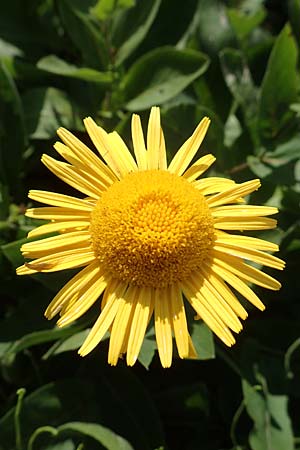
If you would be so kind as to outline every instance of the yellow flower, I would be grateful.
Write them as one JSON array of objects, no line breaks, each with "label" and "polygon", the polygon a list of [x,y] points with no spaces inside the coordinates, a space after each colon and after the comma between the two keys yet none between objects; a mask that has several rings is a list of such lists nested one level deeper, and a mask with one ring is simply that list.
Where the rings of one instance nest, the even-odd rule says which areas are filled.
[{"label": "yellow flower", "polygon": [[203,156],[188,168],[205,136],[210,122],[207,117],[202,120],[192,135],[182,146],[168,166],[159,108],[153,107],[150,114],[146,144],[138,114],[132,116],[132,134],[134,158],[117,132],[107,133],[89,117],[84,122],[89,136],[106,164],[72,134],[61,127],[57,132],[64,144],[57,142],[54,147],[67,162],[60,162],[47,155],[42,155],[42,162],[58,177],[85,195],[81,199],[53,192],[33,190],[29,192],[29,198],[51,206],[27,209],[27,217],[50,220],[48,224],[42,225],[29,233],[31,238],[55,232],[60,234],[24,244],[21,249],[24,257],[31,260],[16,270],[21,275],[83,267],[57,294],[44,313],[49,320],[59,313],[58,326],[66,326],[81,316],[97,301],[102,311],[78,353],[84,356],[95,348],[109,329],[110,335],[108,362],[115,366],[121,354],[126,353],[127,364],[131,366],[136,362],[153,311],[158,352],[163,367],[170,367],[172,360],[172,339],[174,335],[180,358],[195,357],[195,350],[188,331],[184,302],[189,302],[197,314],[226,345],[230,346],[236,343],[232,332],[239,333],[243,327],[240,319],[246,319],[247,313],[231,289],[232,288],[261,310],[265,307],[246,282],[274,290],[280,289],[280,282],[245,261],[250,261],[277,269],[284,269],[283,261],[267,253],[277,251],[277,245],[260,239],[229,231],[260,230],[275,228],[276,220],[265,217],[277,212],[276,207],[245,205],[242,198],[261,187],[258,179],[238,184],[226,178],[214,177],[198,179],[216,159],[210,154]]}]

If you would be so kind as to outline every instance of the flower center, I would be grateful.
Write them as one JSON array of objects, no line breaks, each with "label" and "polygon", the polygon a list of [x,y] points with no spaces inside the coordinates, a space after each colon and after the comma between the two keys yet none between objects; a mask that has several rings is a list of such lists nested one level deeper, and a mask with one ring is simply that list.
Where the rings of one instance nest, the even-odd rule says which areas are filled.
[{"label": "flower center", "polygon": [[184,280],[194,271],[200,269],[202,263],[213,244],[214,236],[213,221],[207,204],[203,195],[186,180],[166,171],[148,170],[129,174],[120,181],[116,182],[101,196],[92,212],[90,230],[95,254],[115,278],[134,284],[142,286],[163,287],[175,282]]}]

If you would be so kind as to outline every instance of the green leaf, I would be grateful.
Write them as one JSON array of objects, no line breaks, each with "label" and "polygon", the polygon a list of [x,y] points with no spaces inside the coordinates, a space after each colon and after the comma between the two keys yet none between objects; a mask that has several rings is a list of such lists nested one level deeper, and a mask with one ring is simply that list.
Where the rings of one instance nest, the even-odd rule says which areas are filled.
[{"label": "green leaf", "polygon": [[289,20],[291,24],[294,33],[296,37],[298,42],[299,42],[300,38],[300,0],[289,0],[288,2],[288,6]]},{"label": "green leaf", "polygon": [[[55,355],[69,351],[71,351],[78,350],[81,346],[88,335],[90,331],[90,329],[80,330],[82,331],[76,332],[74,333],[75,329],[73,329],[71,335],[65,336],[61,336],[66,338],[61,341],[62,342],[56,343],[48,350],[46,354],[43,355],[43,359],[47,360],[50,356]],[[103,337],[102,342],[104,339]]]},{"label": "green leaf", "polygon": [[153,329],[148,331],[143,341],[143,342],[138,358],[139,362],[148,370],[151,363],[157,348],[154,332],[154,330]]},{"label": "green leaf", "polygon": [[148,32],[158,12],[162,0],[148,0],[143,2],[136,2],[135,7],[121,12],[117,15],[113,23],[112,34],[112,41],[117,50],[115,58],[115,63],[117,66],[123,63],[128,58],[144,39]]},{"label": "green leaf", "polygon": [[90,437],[104,446],[108,450],[134,450],[127,440],[115,433],[108,428],[96,423],[80,422],[71,422],[60,426],[58,429],[59,433],[63,432],[67,433],[74,432]]},{"label": "green leaf", "polygon": [[54,55],[49,55],[39,60],[37,64],[38,68],[47,72],[62,76],[101,84],[105,85],[109,85],[113,80],[112,73],[108,72],[100,72],[94,69],[82,67],[83,68],[78,67],[67,62],[61,59]]},{"label": "green leaf", "polygon": [[142,110],[154,105],[159,105],[174,97],[182,91],[191,83],[206,71],[209,64],[207,57],[199,52],[191,50],[177,50],[172,47],[162,47],[152,51],[138,59],[131,67],[124,78],[121,86],[125,99],[127,99],[126,108],[132,111]]},{"label": "green leaf", "polygon": [[283,395],[273,395],[268,392],[265,381],[262,377],[262,386],[252,386],[246,380],[242,380],[242,384],[246,409],[249,415],[252,419],[254,423],[254,428],[250,434],[249,441],[252,450],[272,450],[277,449],[294,450],[292,427],[288,414],[287,405],[287,397]]},{"label": "green leaf", "polygon": [[24,115],[22,105],[18,91],[14,81],[5,65],[0,60],[0,175],[5,184],[9,185],[12,192],[16,193],[20,185],[20,175],[23,164],[22,157],[27,144],[27,139],[24,122]]},{"label": "green leaf", "polygon": [[95,4],[95,0],[85,0],[84,2],[81,0],[60,0],[57,4],[58,10],[66,31],[69,35],[74,44],[80,51],[84,62],[90,67],[98,69],[106,68],[109,62],[109,49],[104,32],[103,32],[99,23],[92,14],[91,11]]},{"label": "green leaf", "polygon": [[215,349],[214,344],[213,335],[211,331],[204,322],[200,321],[194,321],[192,325],[191,336],[194,345],[198,355],[198,359],[201,360],[211,359],[215,358]]},{"label": "green leaf", "polygon": [[226,47],[236,47],[237,43],[235,34],[228,18],[226,9],[224,4],[218,0],[198,0],[199,19],[198,24],[197,37],[200,43],[200,48],[206,53],[213,58],[217,56],[220,50]]},{"label": "green leaf", "polygon": [[81,122],[78,116],[78,111],[76,106],[70,97],[64,92],[55,88],[50,87],[48,88],[37,88],[27,91],[25,95],[22,98],[24,109],[27,129],[29,134],[32,139],[46,139],[53,138],[56,134],[57,129],[61,126],[71,129],[76,129],[81,126]]},{"label": "green leaf", "polygon": [[297,66],[297,48],[289,25],[286,25],[277,38],[270,56],[262,84],[259,109],[259,128],[261,137],[267,140],[274,140],[283,129],[291,122],[293,115],[289,108],[290,103],[296,102],[299,85]]},{"label": "green leaf", "polygon": [[[23,439],[25,443],[37,428],[46,426],[57,427],[67,422],[101,423],[102,427],[107,427],[130,441],[135,450],[151,450],[163,444],[163,439],[158,415],[147,392],[139,381],[130,370],[119,368],[109,368],[105,365],[98,364],[94,366],[94,379],[88,374],[81,379],[73,377],[62,381],[54,382],[44,386],[31,393],[24,398],[20,417]],[[5,450],[14,448],[14,431],[13,433],[15,408],[11,408],[0,420],[0,442],[6,442]],[[124,440],[118,441],[125,444]]]},{"label": "green leaf", "polygon": [[66,328],[55,328],[39,331],[33,332],[29,334],[23,336],[19,339],[12,342],[4,349],[5,351],[2,356],[4,358],[8,357],[13,354],[15,354],[33,346],[45,343],[54,341],[71,336],[86,325],[82,323],[81,325],[77,324]]},{"label": "green leaf", "polygon": [[258,145],[257,130],[257,118],[258,110],[257,91],[254,85],[251,74],[244,57],[241,51],[233,49],[224,49],[220,54],[220,61],[225,80],[227,85],[238,105],[240,105],[243,111],[246,123],[253,139],[255,145]]},{"label": "green leaf", "polygon": [[134,6],[134,0],[98,0],[95,6],[90,9],[91,13],[101,21],[105,20],[110,19],[112,15],[113,15],[121,9],[129,8],[133,6]]},{"label": "green leaf", "polygon": [[247,38],[250,33],[263,22],[266,16],[266,12],[264,8],[260,8],[252,14],[248,12],[242,11],[237,9],[229,8],[227,12],[230,22],[239,40],[243,41]]}]

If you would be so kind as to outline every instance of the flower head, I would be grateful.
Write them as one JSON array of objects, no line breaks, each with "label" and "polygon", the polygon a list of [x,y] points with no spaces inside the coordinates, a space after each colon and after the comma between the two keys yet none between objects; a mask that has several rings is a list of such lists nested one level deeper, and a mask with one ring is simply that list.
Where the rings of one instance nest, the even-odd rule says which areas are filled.
[{"label": "flower head", "polygon": [[58,292],[44,313],[49,320],[59,313],[58,326],[68,325],[81,316],[97,301],[101,306],[101,312],[79,352],[83,357],[95,348],[109,329],[110,335],[108,362],[114,366],[122,354],[126,353],[127,365],[136,363],[148,324],[153,314],[158,351],[163,367],[170,367],[172,360],[173,335],[181,358],[195,357],[195,350],[189,334],[184,302],[189,302],[197,314],[226,345],[230,346],[236,343],[232,332],[238,333],[242,328],[241,319],[246,319],[247,313],[232,290],[236,291],[262,311],[265,306],[249,286],[248,282],[274,290],[280,289],[280,282],[246,262],[250,261],[277,269],[285,267],[283,261],[267,253],[277,251],[277,245],[257,238],[246,236],[239,231],[268,229],[276,227],[276,220],[266,217],[277,212],[274,207],[246,205],[243,198],[260,187],[260,180],[253,180],[238,184],[226,178],[214,177],[198,179],[216,159],[211,154],[205,155],[189,166],[205,136],[210,122],[207,117],[202,120],[192,135],[182,146],[168,166],[159,108],[153,106],[150,115],[145,143],[139,115],[132,116],[132,134],[134,158],[117,132],[107,133],[90,118],[85,119],[86,130],[105,163],[71,133],[62,128],[57,131],[64,144],[58,141],[54,147],[67,162],[58,161],[44,154],[41,161],[57,176],[83,194],[82,199],[53,192],[32,190],[28,197],[50,206],[27,209],[27,216],[51,221],[31,231],[28,237],[39,237],[54,232],[58,235],[24,244],[21,249],[24,256],[30,260],[16,270],[21,275],[84,267]]}]

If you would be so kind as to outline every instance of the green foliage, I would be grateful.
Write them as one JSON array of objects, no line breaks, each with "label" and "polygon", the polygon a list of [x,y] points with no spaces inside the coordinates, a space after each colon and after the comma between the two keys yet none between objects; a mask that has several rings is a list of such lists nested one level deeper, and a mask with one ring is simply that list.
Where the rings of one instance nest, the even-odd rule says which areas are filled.
[{"label": "green foliage", "polygon": [[[168,0],[12,0],[1,5],[0,28],[0,268],[1,272],[0,337],[0,450],[163,450],[300,450],[299,401],[300,395],[299,360],[300,318],[299,298],[300,216],[300,89],[299,77],[300,1],[224,0],[193,0],[185,3]],[[42,168],[40,157],[43,152],[51,153],[57,127],[64,126],[88,143],[81,120],[89,114],[109,131],[117,129],[131,146],[130,115],[137,110],[146,121],[151,105],[160,105],[169,160],[205,114],[211,116],[212,124],[198,155],[213,152],[218,158],[210,174],[234,178],[238,183],[258,176],[264,185],[251,199],[254,203],[279,206],[279,229],[260,234],[281,245],[281,255],[287,262],[287,268],[279,277],[283,287],[278,293],[258,292],[268,309],[264,314],[249,308],[249,317],[235,347],[226,350],[202,322],[190,320],[190,329],[199,359],[182,361],[175,355],[171,370],[161,369],[157,354],[154,332],[150,324],[136,367],[128,368],[122,360],[115,369],[107,366],[107,338],[87,358],[79,358],[77,351],[99,313],[97,306],[71,326],[60,329],[43,317],[43,312],[53,296],[74,273],[47,274],[17,279],[14,269],[23,262],[19,250],[27,234],[38,223],[24,217],[28,188],[70,191]]]}]

